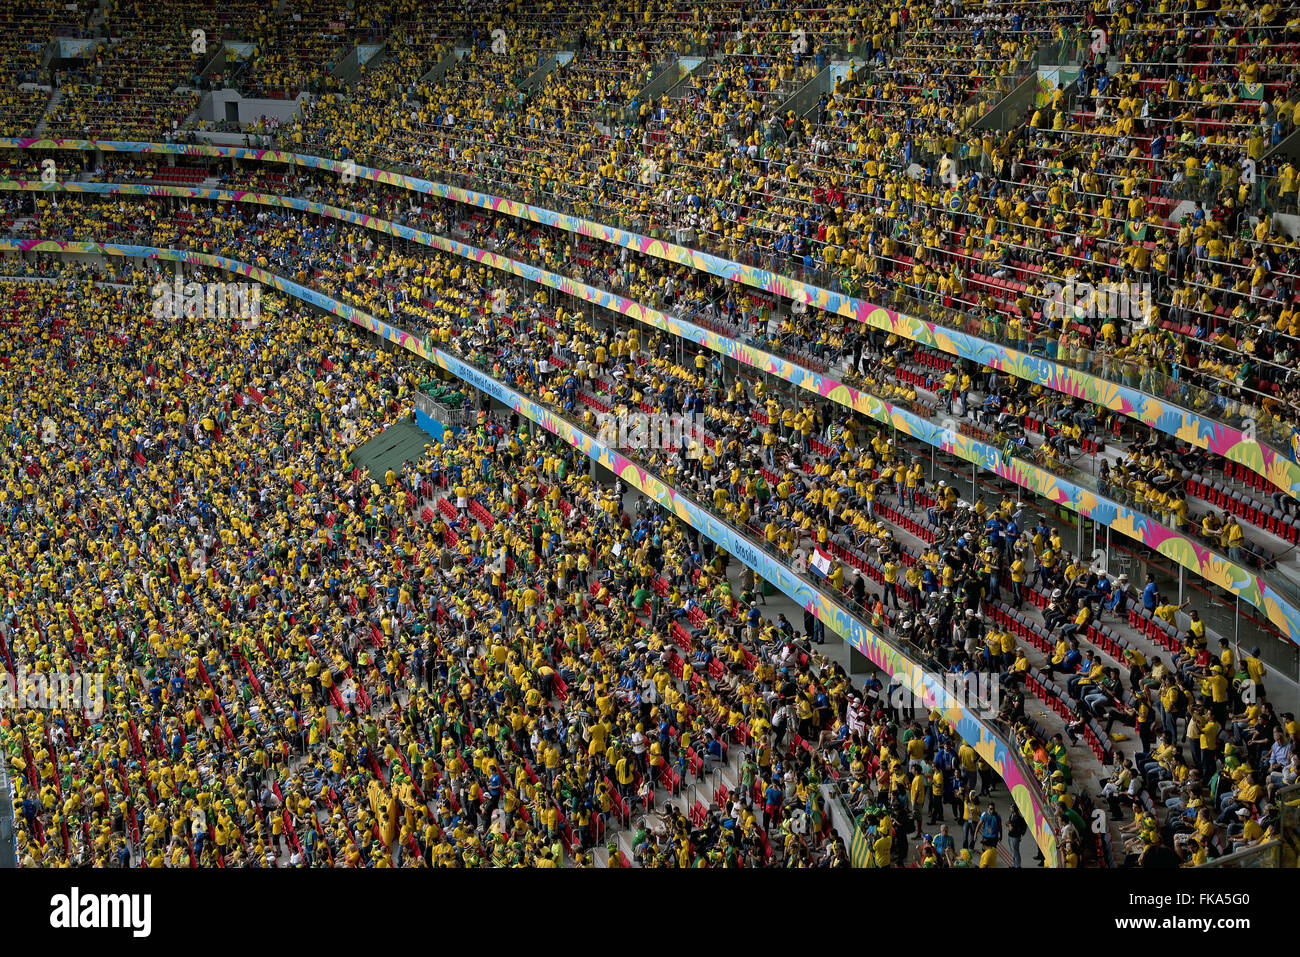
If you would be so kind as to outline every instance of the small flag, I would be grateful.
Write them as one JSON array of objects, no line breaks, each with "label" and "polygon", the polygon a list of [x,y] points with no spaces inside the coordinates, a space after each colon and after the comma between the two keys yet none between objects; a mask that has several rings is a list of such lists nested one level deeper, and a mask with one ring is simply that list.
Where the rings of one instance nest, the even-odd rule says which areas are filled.
[{"label": "small flag", "polygon": [[812,555],[810,559],[810,566],[824,577],[830,575],[831,563],[830,559],[819,547],[815,547]]},{"label": "small flag", "polygon": [[850,861],[853,868],[868,868],[874,866],[872,843],[870,836],[859,821],[855,827],[850,847]]}]

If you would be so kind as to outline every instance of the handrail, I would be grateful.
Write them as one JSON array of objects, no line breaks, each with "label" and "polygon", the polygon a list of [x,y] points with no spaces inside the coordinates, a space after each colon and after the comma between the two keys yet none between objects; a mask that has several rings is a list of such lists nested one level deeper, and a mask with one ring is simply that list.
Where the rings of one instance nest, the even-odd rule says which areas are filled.
[{"label": "handrail", "polygon": [[1300,498],[1300,464],[1247,432],[1085,369],[1022,352],[1015,348],[782,275],[667,242],[521,202],[422,179],[402,173],[370,168],[312,155],[242,147],[114,141],[0,138],[0,149],[94,150],[249,159],[307,167],[341,173],[346,169],[356,177],[440,197],[556,227],[641,252],[834,313],[999,371],[1102,406],[1246,467],[1294,497]]},{"label": "handrail", "polygon": [[[555,289],[694,342],[755,369],[773,375],[960,458],[1104,526],[1112,528],[1255,606],[1292,642],[1300,645],[1300,599],[1286,597],[1296,590],[1290,581],[1279,575],[1258,576],[1204,544],[1142,512],[1101,493],[1094,477],[1077,471],[1067,479],[947,427],[930,422],[912,412],[786,359],[597,287],[474,246],[364,214],[297,198],[209,188],[90,183],[57,184],[12,182],[0,184],[0,190],[64,191],[111,195],[174,196],[223,201],[251,202],[323,215],[425,245]],[[44,251],[39,240],[22,240],[19,247]],[[51,252],[65,247],[55,240]]]},{"label": "handrail", "polygon": [[[489,372],[451,353],[425,343],[419,337],[308,287],[240,260],[188,250],[94,242],[72,241],[59,244],[62,251],[191,263],[222,269],[247,277],[353,323],[429,361],[543,427],[646,495],[675,517],[697,529],[811,613],[888,675],[904,676],[926,704],[941,711],[946,721],[1003,779],[1050,866],[1057,866],[1056,840],[1047,801],[1015,745],[967,710],[937,676],[928,673],[893,643],[853,616],[839,603],[783,563],[772,558],[765,548],[729,523],[569,421],[558,408],[545,406],[494,379]],[[10,251],[25,245],[2,239],[0,250]]]},{"label": "handrail", "polygon": [[1205,868],[1222,869],[1279,868],[1281,864],[1283,843],[1279,838],[1262,844],[1254,845],[1210,860],[1200,866]]},{"label": "handrail", "polygon": [[7,771],[7,756],[0,751],[0,870],[18,867],[16,848],[16,835],[13,816],[13,797]]}]

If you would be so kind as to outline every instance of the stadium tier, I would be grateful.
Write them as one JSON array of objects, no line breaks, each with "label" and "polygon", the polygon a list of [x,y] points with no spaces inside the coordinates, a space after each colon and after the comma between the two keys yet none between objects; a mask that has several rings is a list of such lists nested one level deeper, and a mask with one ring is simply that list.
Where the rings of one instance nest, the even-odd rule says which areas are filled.
[{"label": "stadium tier", "polygon": [[814,8],[736,0],[615,0],[608,4],[309,0],[44,3],[13,0],[0,43],[0,464],[0,671],[0,860],[26,868],[620,867],[1063,868],[1295,866],[1300,700],[1300,208],[1300,8],[1215,0],[1158,4],[1008,0]]}]

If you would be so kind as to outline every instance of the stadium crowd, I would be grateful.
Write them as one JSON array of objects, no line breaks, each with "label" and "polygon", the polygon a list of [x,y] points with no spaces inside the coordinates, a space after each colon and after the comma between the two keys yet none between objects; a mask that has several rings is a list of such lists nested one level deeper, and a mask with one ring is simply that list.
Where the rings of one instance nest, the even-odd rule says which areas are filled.
[{"label": "stadium crowd", "polygon": [[[995,866],[1004,837],[1017,867],[1026,823],[982,805],[996,778],[935,714],[899,712],[879,677],[859,689],[819,649],[821,622],[766,617],[762,584],[689,528],[594,481],[573,453],[496,414],[382,478],[352,468],[346,452],[408,415],[421,368],[276,298],[256,324],[137,324],[149,273],[37,261],[17,267],[58,282],[6,282],[6,453],[3,649],[11,671],[102,671],[111,677],[105,714],[7,715],[4,727],[25,864],[556,866],[629,863],[616,831],[640,866],[846,866],[848,835],[834,833],[828,799],[859,815],[876,865]],[[1291,132],[1298,22],[1283,8],[1137,9],[1065,2],[910,5],[799,17],[727,1],[704,6],[615,4],[581,19],[571,5],[474,7],[445,31],[425,29],[401,1],[359,15],[325,2],[293,2],[287,22],[251,8],[238,26],[258,47],[239,84],[270,96],[334,89],[344,38],[389,38],[392,49],[347,95],[319,95],[280,134],[283,145],[425,174],[708,248],[1100,372],[1290,444],[1298,365],[1293,241],[1275,214],[1295,208],[1296,169],[1268,152]],[[1090,565],[1012,497],[962,499],[906,442],[873,423],[785,396],[672,339],[600,320],[574,302],[526,289],[496,313],[487,269],[331,221],[251,208],[61,197],[35,199],[24,235],[137,242],[225,253],[317,287],[463,357],[592,430],[635,411],[701,415],[705,425],[678,448],[627,453],[801,571],[822,576],[866,620],[946,674],[998,676],[1001,721],[1052,801],[1062,863],[1135,862],[1159,846],[1191,865],[1277,836],[1276,791],[1296,783],[1295,720],[1267,701],[1261,654],[1210,641],[1195,609]],[[815,314],[779,316],[764,298],[655,259],[439,203],[416,207],[392,188],[345,189],[308,172],[223,172],[222,185],[304,195],[477,241],[845,373],[845,381],[930,417],[947,413],[1050,470],[1065,471],[1078,451],[1099,457],[1098,489],[1203,538],[1237,562],[1263,563],[1296,503],[1274,491],[1275,509],[1198,504],[1209,459],[1183,444],[1152,438],[1112,447],[1105,410],[960,364],[918,381],[922,349]],[[50,135],[143,139],[176,131],[195,104],[201,59],[136,3],[137,26],[66,78],[43,123]],[[1045,92],[1008,137],[972,128],[984,110],[1027,78],[1036,58],[1078,67],[1072,88]],[[1155,294],[1129,322],[1053,309],[1052,285],[1146,282]],[[637,98],[665,61],[685,52],[709,57],[670,97]],[[15,132],[42,114],[23,71],[0,75]],[[1105,617],[1174,635],[1167,661],[1104,631]],[[783,106],[840,51],[857,60],[799,114]],[[1075,782],[1071,748],[1091,750],[1107,769],[1096,794]],[[153,163],[107,160],[99,172],[121,182],[157,176]],[[1105,806],[1122,841],[1096,845],[1086,819],[1093,804]],[[520,87],[558,38],[574,45],[574,58]],[[437,78],[421,79],[468,32],[471,49]],[[1025,695],[1074,706],[1044,725]],[[713,773],[740,749],[734,789]],[[30,211],[6,195],[7,228]]]},{"label": "stadium crowd", "polygon": [[[778,505],[781,510],[771,517],[777,520],[770,523],[763,533],[769,542],[784,542],[785,557],[789,558],[805,541],[802,535],[813,531],[812,515],[816,515],[823,523],[808,540],[814,540],[819,544],[825,544],[829,537],[828,528],[836,524],[835,520],[828,521],[833,513],[838,520],[843,520],[846,515],[832,510],[820,511],[816,507],[825,492],[815,480],[809,485],[794,486],[791,475],[783,482],[774,480],[777,490],[775,499],[785,503],[788,499],[780,497],[783,493],[787,496],[794,495],[798,512],[791,512],[792,506]],[[445,343],[451,341],[461,342],[467,329],[474,328],[476,311],[482,312],[477,322],[489,337],[481,342],[471,339],[479,348],[474,357],[482,361],[485,357],[484,347],[493,344],[491,313],[482,311],[482,301],[487,288],[481,285],[482,280],[470,276],[471,270],[460,270],[460,263],[444,263],[443,267],[451,284],[460,283],[461,289],[444,290],[438,304],[440,308],[432,311],[434,315],[445,317],[445,323],[433,327],[438,339]],[[959,543],[952,553],[959,559],[950,566],[936,555],[929,559],[929,567],[915,573],[917,579],[929,574],[929,585],[938,580],[958,585],[964,601],[968,601],[971,594],[975,595],[974,607],[967,609],[977,611],[981,608],[981,600],[992,579],[987,576],[998,572],[988,566],[992,557],[998,571],[1004,572],[1003,581],[1013,581],[1016,573],[1012,561],[1005,564],[996,556],[996,548],[992,556],[986,551],[980,551],[981,561],[968,561],[972,556],[963,555],[968,542]],[[495,343],[497,372],[516,371],[516,382],[527,384],[531,375],[534,385],[543,397],[557,401],[566,396],[572,405],[574,386],[571,375],[557,372],[553,382],[548,383],[537,377],[538,366],[534,357],[524,358],[529,353],[521,347],[522,339],[512,348],[504,348],[502,343]],[[299,269],[316,270],[316,263],[312,256],[303,257],[304,247],[315,244],[339,246],[361,250],[363,243],[352,244],[346,241],[340,242],[340,237],[325,230],[314,234],[270,234],[271,255],[260,260],[272,266],[288,266],[291,261],[299,263]],[[901,565],[901,550],[896,555],[892,554],[888,534],[882,534],[883,526],[872,526],[864,519],[857,522],[858,535],[849,542],[856,547],[864,545],[873,532],[877,536],[876,545],[884,545],[885,551],[882,571],[887,585],[895,585],[894,589],[882,588],[881,599],[892,606],[898,606],[900,597],[911,598],[914,604],[919,595],[907,590],[907,586],[898,581],[898,569]],[[1087,623],[1089,615],[1080,608],[1077,613],[1072,605],[1062,612],[1063,603],[1054,600],[1061,597],[1053,594],[1053,600],[1043,620],[1052,630],[1058,625],[1064,625],[1056,657],[1061,660],[1051,662],[1047,669],[1050,676],[1052,667],[1062,663],[1065,671],[1073,671],[1079,659],[1077,644],[1071,648],[1067,639],[1079,631],[1080,626]],[[374,309],[384,305],[384,298],[391,295],[391,291],[361,280],[362,276],[374,275],[375,269],[365,270],[355,268],[344,275],[341,285],[334,286],[324,272],[318,272],[315,278],[324,288],[331,289],[362,306]],[[577,348],[585,363],[589,348],[582,338],[588,335],[595,344],[589,354],[595,360],[597,369],[603,368],[604,360],[596,349],[605,350],[605,341],[592,329],[582,329],[580,325],[574,326],[577,314],[571,314],[567,328],[562,321],[557,321],[557,357],[562,363],[566,355],[571,359]],[[728,462],[721,465],[709,454],[701,451],[698,459],[691,456],[689,449],[683,449],[680,457],[682,468],[679,475],[674,465],[667,461],[660,463],[651,460],[652,465],[660,466],[664,475],[671,480],[682,482],[686,488],[697,488],[702,492],[708,487],[699,484],[701,474],[707,477],[713,474],[715,468],[723,469]],[[712,497],[721,512],[734,520],[747,518],[747,514],[762,514],[757,506],[761,504],[756,497],[751,499],[745,492],[752,487],[754,496],[758,496],[761,486],[756,484],[739,487],[733,484],[727,486],[725,492],[715,489]],[[1055,554],[1060,555],[1062,551],[1059,541],[1052,543],[1043,541],[1042,530],[1038,530],[1030,537],[1029,544],[1037,539],[1040,548],[1032,549],[1035,556],[1028,564],[1035,583],[1047,586],[1057,583],[1057,571],[1051,545],[1055,547]],[[886,469],[877,469],[877,476],[884,476],[864,488],[860,479],[850,479],[847,472],[832,479],[832,483],[841,482],[850,487],[855,483],[861,490],[862,499],[855,501],[858,506],[866,505],[869,515],[873,503],[880,495],[883,484],[889,482],[896,470],[891,458]],[[761,444],[767,442],[770,450],[781,430],[787,438],[797,434],[800,438],[799,455],[807,450],[807,442],[814,430],[812,421],[805,422],[803,416],[792,418],[792,409],[786,408],[785,417],[792,419],[791,425],[766,433],[771,439],[762,438],[758,432],[749,435]],[[1099,717],[1106,717],[1108,710],[1134,721],[1142,706],[1133,707],[1133,703],[1122,700],[1129,697],[1120,687],[1119,694],[1109,697],[1104,694],[1091,696],[1093,713]],[[1096,579],[1081,584],[1074,579],[1079,579],[1081,570],[1072,558],[1064,566],[1065,575],[1059,579],[1060,583],[1071,586],[1071,601],[1078,603],[1081,598],[1094,597],[1094,591],[1106,592],[1104,587],[1098,587],[1100,580]],[[932,615],[912,633],[910,623],[899,631],[900,636],[916,642],[928,650],[942,652],[948,642],[934,640],[934,627],[928,619],[936,616]],[[1181,682],[1189,692],[1187,699],[1192,700],[1198,680],[1211,677],[1208,671],[1203,677],[1197,672],[1194,663],[1202,650],[1195,645],[1194,631],[1189,637],[1186,662],[1179,661],[1180,666],[1186,664],[1190,669]],[[653,371],[665,375],[669,383],[694,386],[700,394],[706,391],[702,388],[703,378],[699,369],[692,375],[680,368],[673,370],[670,365],[657,364]],[[633,355],[636,351],[631,345],[639,343],[637,337],[628,335],[626,339],[616,339],[610,343],[609,354],[616,357]],[[731,453],[736,453],[740,443],[735,441],[737,425],[744,423],[744,416],[722,419],[732,438],[725,446]],[[1054,758],[1043,765],[1049,779],[1054,773],[1068,778],[1068,766]],[[675,402],[690,398],[690,392],[678,399],[676,389],[666,388],[660,383],[661,392],[667,403],[664,408],[671,410]],[[194,231],[194,235],[221,235],[220,220],[210,220]],[[1075,676],[1089,685],[1100,673],[1092,675],[1099,663],[1091,655],[1081,676]],[[836,574],[840,576],[836,582],[844,587],[847,595],[861,590],[860,579],[851,586],[844,578],[843,568],[836,568]],[[1276,720],[1271,714],[1265,715],[1263,708],[1257,708],[1253,717],[1243,712],[1243,717],[1252,717],[1246,724],[1262,723],[1266,728],[1268,720]],[[960,606],[940,595],[940,600],[933,610],[943,614],[945,610],[949,613]],[[824,466],[813,465],[808,478],[830,476],[831,471],[828,463]],[[398,273],[403,264],[396,263],[385,265],[381,262],[377,271],[381,275]],[[762,460],[756,457],[751,460],[737,458],[733,467],[747,466],[763,468]],[[744,388],[736,395],[734,386],[725,391],[727,400],[734,406],[737,401],[743,402]],[[1026,552],[1018,552],[1013,548],[1011,554],[1021,562],[1020,576],[1024,577]],[[1015,670],[1024,671],[1027,662],[1017,653],[1018,669],[1007,668],[1008,676],[1014,678]],[[1252,667],[1257,670],[1250,673],[1263,677],[1258,660],[1251,665],[1242,662],[1243,667]],[[627,398],[629,385],[624,381],[617,387],[621,392],[620,398]],[[905,477],[898,485],[903,497],[908,494],[908,481]],[[962,539],[960,532],[966,529],[960,524],[942,523],[958,532],[958,539]],[[970,528],[971,535],[980,530],[980,522],[972,518]],[[952,660],[952,668],[960,671],[965,662],[960,658]],[[940,509],[947,509],[951,504],[946,493],[944,502],[936,503]],[[1004,636],[993,632],[993,637],[999,650]],[[960,647],[968,647],[970,643],[963,629]],[[1199,778],[1191,781],[1194,795],[1201,784]],[[1082,615],[1082,621],[1072,621],[1073,628],[1067,623],[1075,614]],[[1079,682],[1072,679],[1071,691],[1077,693]],[[914,586],[918,583],[909,571],[908,584]],[[873,612],[873,619],[879,620],[883,607]],[[1047,564],[1039,564],[1043,550],[1047,555]],[[1144,692],[1143,700],[1150,704],[1151,692]],[[1149,732],[1150,728],[1139,725],[1139,733]],[[1172,609],[1162,608],[1162,615],[1171,615]],[[708,413],[719,414],[718,408],[707,408]],[[915,462],[907,471],[908,476],[915,472]],[[1009,657],[1015,648],[1009,647],[1004,650]],[[448,309],[449,303],[459,303],[456,309]],[[673,372],[682,377],[675,381],[670,377]],[[586,421],[590,425],[594,418],[589,413]],[[825,433],[829,439],[835,435],[832,430]],[[943,634],[949,623],[945,623],[939,630]],[[264,216],[260,224],[265,230],[266,220]],[[916,506],[915,491],[910,503]],[[764,455],[771,463],[771,451]],[[976,518],[982,518],[977,504]],[[434,276],[434,282],[441,282],[441,277]],[[73,207],[64,206],[64,214]],[[841,443],[851,433],[840,437]],[[1189,669],[1180,667],[1179,674]],[[873,463],[868,458],[867,469]],[[725,499],[722,504],[717,503],[719,498]],[[895,557],[900,559],[898,563],[891,561]],[[430,278],[426,270],[425,282]],[[715,383],[714,388],[718,388],[722,383]],[[816,634],[815,625],[810,633]],[[1057,615],[1054,622],[1050,615]],[[941,577],[936,579],[936,570]],[[1008,660],[1009,666],[1016,663]],[[1143,744],[1148,744],[1144,735]],[[1201,755],[1198,764],[1205,758]],[[1028,753],[1034,753],[1031,746]],[[823,429],[817,428],[818,435]]]}]

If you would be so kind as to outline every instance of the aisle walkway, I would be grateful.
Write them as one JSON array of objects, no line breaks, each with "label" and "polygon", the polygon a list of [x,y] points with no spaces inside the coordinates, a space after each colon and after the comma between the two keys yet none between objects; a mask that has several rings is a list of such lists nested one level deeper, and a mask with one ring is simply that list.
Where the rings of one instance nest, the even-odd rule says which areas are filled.
[{"label": "aisle walkway", "polygon": [[435,441],[430,435],[411,421],[405,420],[391,426],[374,438],[364,443],[352,452],[350,458],[353,465],[367,469],[373,479],[380,482],[389,468],[400,475],[404,463],[417,461],[424,455],[426,445]]}]

